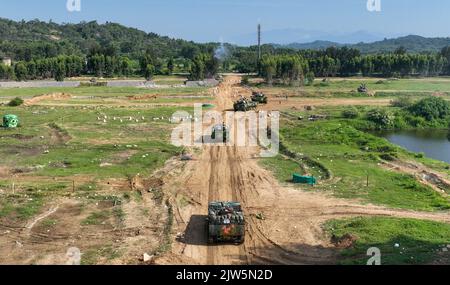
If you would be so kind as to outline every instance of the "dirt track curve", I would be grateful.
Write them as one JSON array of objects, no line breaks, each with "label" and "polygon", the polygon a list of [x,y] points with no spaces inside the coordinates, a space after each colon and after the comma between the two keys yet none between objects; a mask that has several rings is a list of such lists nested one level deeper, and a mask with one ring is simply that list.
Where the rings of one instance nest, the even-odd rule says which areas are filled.
[{"label": "dirt track curve", "polygon": [[[450,223],[450,215],[446,213],[427,213],[387,209],[383,207],[361,204],[357,201],[337,199],[324,194],[308,192],[281,186],[271,173],[259,166],[256,157],[260,150],[255,147],[217,146],[203,146],[201,152],[175,172],[165,178],[165,188],[173,197],[177,236],[171,252],[157,260],[157,264],[209,264],[213,265],[246,264],[332,264],[336,262],[337,251],[323,232],[322,225],[327,220],[338,218],[358,216],[386,216],[416,218],[440,221]],[[206,242],[206,218],[208,201],[238,201],[242,203],[247,220],[246,239],[244,245],[224,245],[208,246]],[[237,86],[240,77],[228,76],[216,91],[216,109],[220,111],[229,110],[234,100],[246,91]],[[263,214],[264,220],[256,219],[257,214]],[[180,203],[181,199],[190,203]]]}]

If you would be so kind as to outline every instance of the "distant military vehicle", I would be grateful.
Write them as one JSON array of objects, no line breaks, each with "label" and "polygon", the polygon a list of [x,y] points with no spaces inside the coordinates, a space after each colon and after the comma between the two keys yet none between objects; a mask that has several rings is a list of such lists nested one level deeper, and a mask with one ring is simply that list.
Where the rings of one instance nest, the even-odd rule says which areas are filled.
[{"label": "distant military vehicle", "polygon": [[257,108],[257,104],[258,103],[252,102],[246,98],[242,98],[240,99],[234,103],[234,111],[237,112],[245,112],[256,109]]},{"label": "distant military vehicle", "polygon": [[251,99],[254,102],[261,104],[267,104],[268,102],[267,96],[264,94],[260,92],[253,92]]},{"label": "distant military vehicle", "polygon": [[244,242],[245,238],[245,218],[240,203],[234,202],[213,202],[209,204],[209,212],[207,221],[208,233],[208,243],[211,244],[222,242],[230,242],[240,244]]},{"label": "distant military vehicle", "polygon": [[224,124],[220,125],[218,125],[214,126],[212,131],[211,138],[213,140],[222,141],[223,143],[227,143],[230,136],[229,135],[229,131],[228,127]]},{"label": "distant military vehicle", "polygon": [[368,92],[368,88],[367,88],[366,84],[361,84],[358,89],[358,92],[361,93],[366,93]]}]

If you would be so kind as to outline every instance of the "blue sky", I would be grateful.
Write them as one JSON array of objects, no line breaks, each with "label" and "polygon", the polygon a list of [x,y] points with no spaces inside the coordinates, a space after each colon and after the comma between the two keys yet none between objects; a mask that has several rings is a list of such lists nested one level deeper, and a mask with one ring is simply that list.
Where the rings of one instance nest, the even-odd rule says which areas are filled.
[{"label": "blue sky", "polygon": [[17,20],[26,19],[52,20],[56,22],[74,22],[96,20],[100,22],[111,21],[164,35],[203,42],[224,40],[232,42],[237,37],[253,33],[258,22],[262,24],[264,30],[300,29],[333,33],[350,33],[361,30],[385,36],[394,36],[412,34],[427,36],[450,36],[450,0],[381,0],[382,12],[369,12],[366,8],[367,0],[126,0],[81,0],[83,11],[70,13],[66,9],[66,0],[0,0],[0,17]]}]

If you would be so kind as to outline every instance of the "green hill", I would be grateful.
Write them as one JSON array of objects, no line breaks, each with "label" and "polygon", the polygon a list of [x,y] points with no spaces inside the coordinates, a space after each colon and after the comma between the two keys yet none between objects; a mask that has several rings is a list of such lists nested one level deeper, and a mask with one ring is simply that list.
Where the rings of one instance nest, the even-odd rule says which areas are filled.
[{"label": "green hill", "polygon": [[16,60],[27,60],[31,58],[40,58],[51,57],[63,54],[70,55],[75,55],[87,54],[90,49],[101,47],[111,49],[111,52],[136,58],[145,51],[150,48],[155,56],[164,58],[182,56],[188,59],[200,49],[208,49],[211,45],[199,44],[183,40],[173,39],[152,33],[147,33],[134,28],[130,28],[114,23],[99,24],[95,21],[91,22],[82,22],[78,24],[60,24],[36,20],[18,22],[0,18],[0,55],[12,57]]},{"label": "green hill", "polygon": [[317,41],[310,43],[302,43],[304,44],[296,43],[290,44],[285,47],[296,49],[316,49],[314,50],[325,49],[332,46],[340,47],[345,46],[360,50],[364,54],[371,54],[378,53],[380,54],[394,51],[400,47],[404,47],[409,52],[415,53],[434,52],[439,52],[445,47],[450,45],[450,38],[429,38],[413,35],[392,39],[388,39],[371,43],[343,44],[325,41]]}]

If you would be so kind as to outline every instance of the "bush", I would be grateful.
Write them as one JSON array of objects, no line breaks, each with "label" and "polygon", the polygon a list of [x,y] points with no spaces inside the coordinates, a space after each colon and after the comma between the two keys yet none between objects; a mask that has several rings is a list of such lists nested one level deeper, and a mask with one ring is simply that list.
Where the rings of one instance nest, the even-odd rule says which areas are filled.
[{"label": "bush", "polygon": [[373,109],[368,112],[367,117],[368,120],[373,122],[379,126],[379,127],[386,128],[392,127],[394,122],[395,116],[394,116],[389,112],[385,110],[381,109]]},{"label": "bush", "polygon": [[422,117],[429,121],[432,121],[438,119],[443,119],[450,115],[450,103],[443,99],[439,97],[429,97],[419,101],[410,107],[409,110],[412,114]]},{"label": "bush", "polygon": [[13,107],[20,106],[24,103],[23,99],[22,99],[18,97],[15,98],[8,103],[8,106]]},{"label": "bush", "polygon": [[416,153],[415,156],[417,158],[424,158],[425,156],[426,155],[422,152],[420,153]]},{"label": "bush", "polygon": [[243,85],[248,85],[249,83],[249,76],[243,76],[241,83]]},{"label": "bush", "polygon": [[397,158],[395,153],[389,153],[385,154],[380,154],[380,158],[386,161],[395,161],[396,159]]},{"label": "bush", "polygon": [[349,119],[353,119],[358,118],[360,114],[359,113],[358,109],[357,109],[354,107],[347,109],[342,112],[342,116],[345,118]]}]

